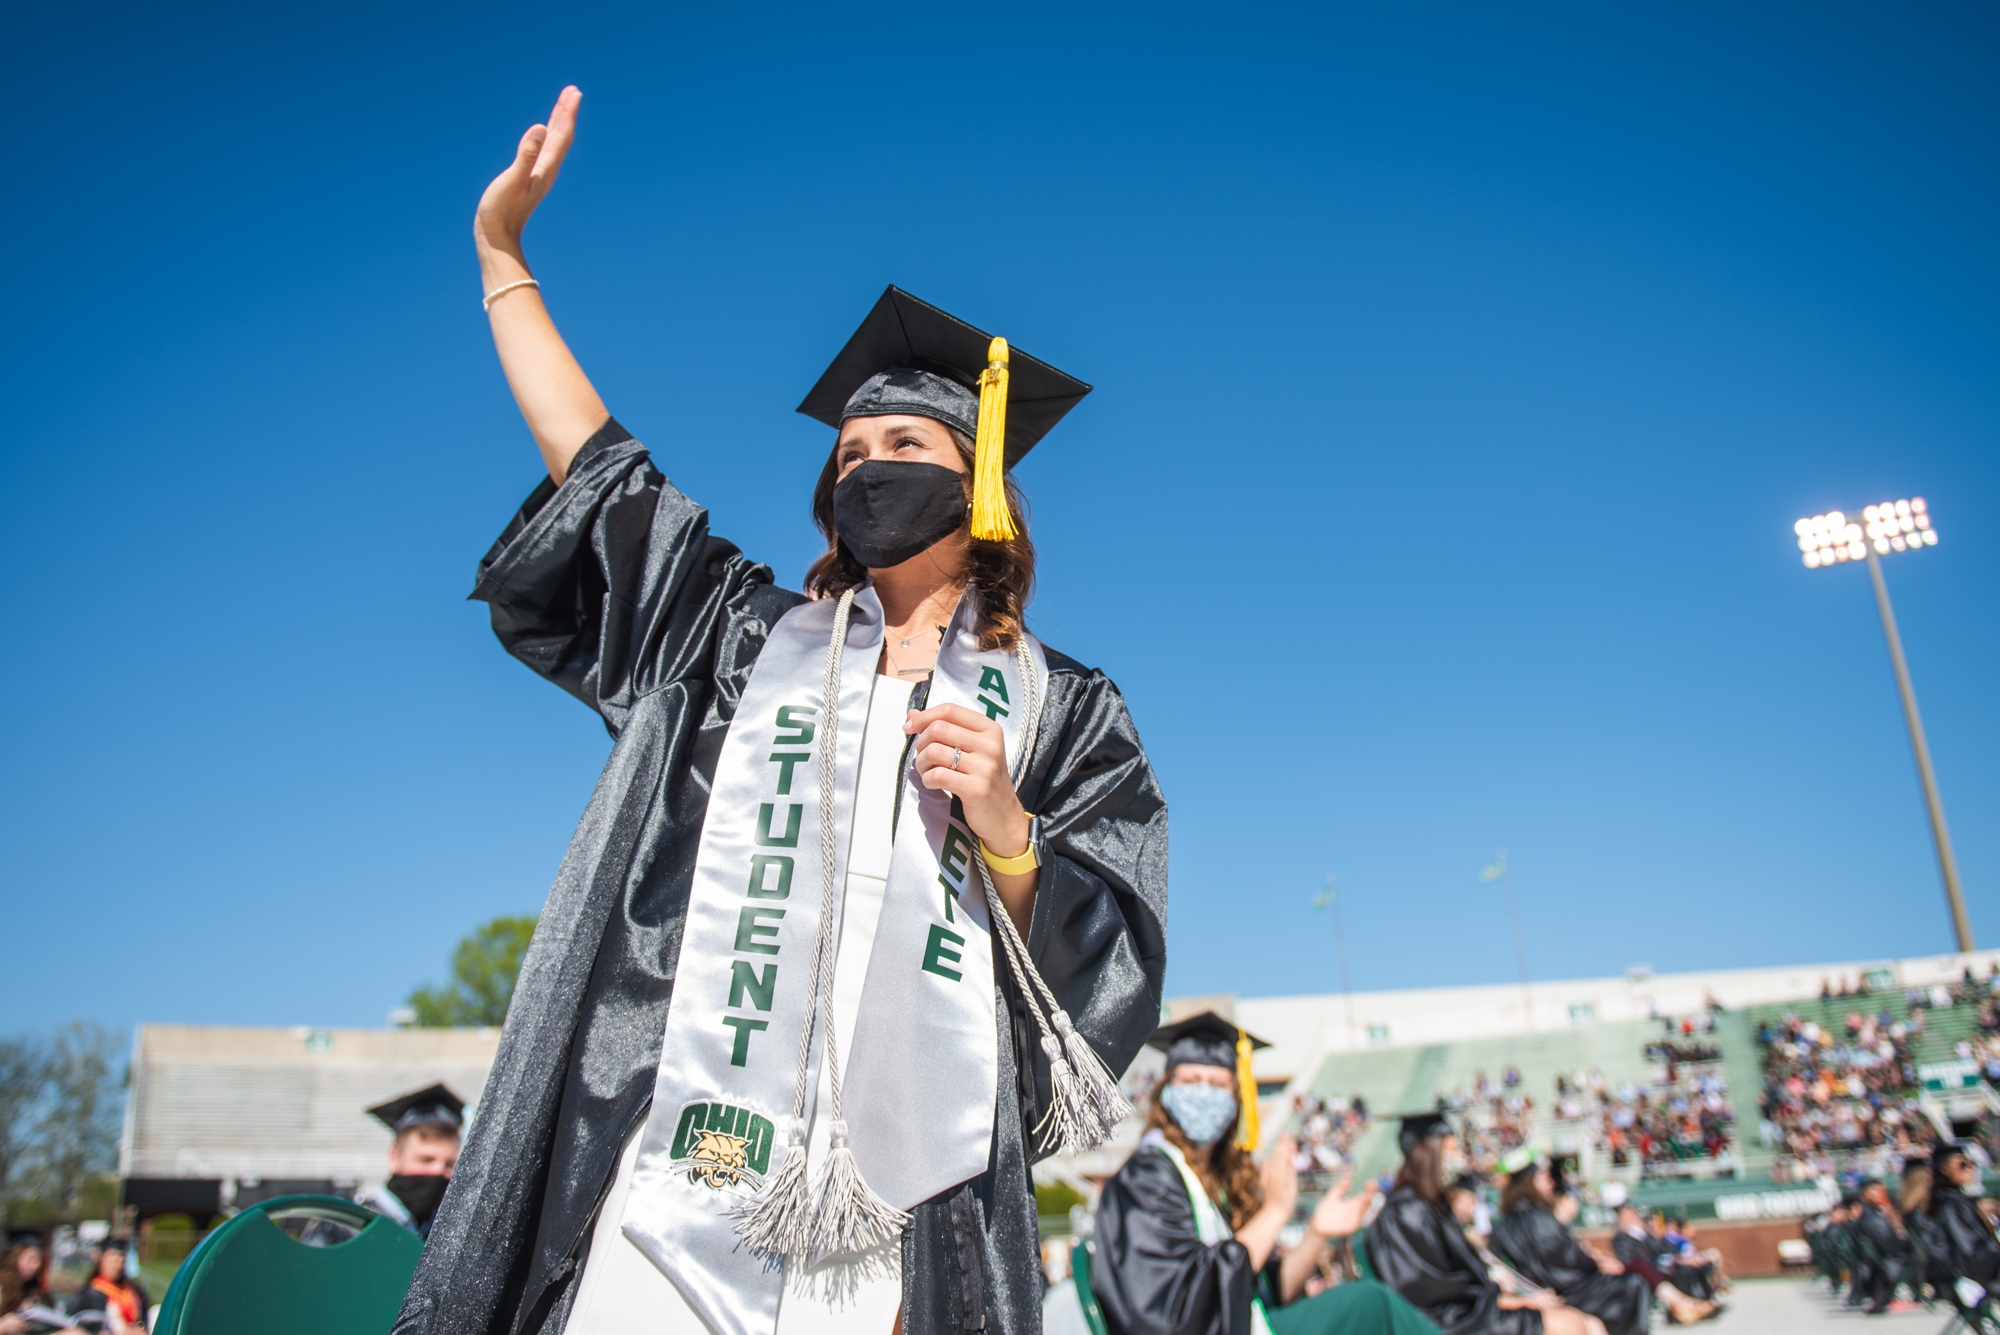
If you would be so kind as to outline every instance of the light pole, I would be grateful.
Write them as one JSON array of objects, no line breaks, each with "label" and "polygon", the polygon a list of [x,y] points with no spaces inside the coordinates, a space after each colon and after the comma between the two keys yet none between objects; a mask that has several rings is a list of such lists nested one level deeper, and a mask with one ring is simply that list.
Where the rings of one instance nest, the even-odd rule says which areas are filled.
[{"label": "light pole", "polygon": [[1862,523],[1852,523],[1843,512],[1834,511],[1800,520],[1794,526],[1807,568],[1823,568],[1853,561],[1867,562],[1925,800],[1932,834],[1959,952],[1964,953],[1975,949],[1938,788],[1909,673],[1880,563],[1882,557],[1936,546],[1938,538],[1923,497],[1869,505],[1862,512]]},{"label": "light pole", "polygon": [[1344,942],[1344,933],[1337,895],[1335,874],[1327,873],[1323,888],[1314,899],[1314,909],[1330,909],[1336,938],[1337,956],[1344,996],[1350,1052],[1358,1050],[1351,984]]}]

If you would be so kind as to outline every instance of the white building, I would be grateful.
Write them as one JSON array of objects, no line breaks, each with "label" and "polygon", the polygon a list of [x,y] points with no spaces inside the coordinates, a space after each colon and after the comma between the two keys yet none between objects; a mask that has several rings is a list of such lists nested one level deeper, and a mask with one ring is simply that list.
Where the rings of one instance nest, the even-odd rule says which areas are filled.
[{"label": "white building", "polygon": [[202,1216],[287,1193],[343,1191],[386,1176],[391,1134],[365,1108],[440,1081],[471,1103],[480,1096],[497,1047],[498,1029],[280,1029],[142,1025],[136,1032],[120,1160],[125,1202],[143,1217],[172,1210]]}]

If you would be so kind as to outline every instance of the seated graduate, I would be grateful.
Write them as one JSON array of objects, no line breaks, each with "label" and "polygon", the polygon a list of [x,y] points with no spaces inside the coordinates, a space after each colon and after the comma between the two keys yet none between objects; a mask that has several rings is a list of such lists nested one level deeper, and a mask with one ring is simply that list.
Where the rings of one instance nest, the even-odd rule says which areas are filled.
[{"label": "seated graduate", "polygon": [[1712,1299],[1731,1288],[1719,1249],[1700,1249],[1694,1242],[1694,1228],[1685,1216],[1671,1220],[1662,1212],[1655,1211],[1650,1224],[1654,1235],[1672,1257],[1676,1267],[1687,1272],[1700,1287],[1699,1296]]},{"label": "seated graduate", "polygon": [[1716,1311],[1716,1303],[1695,1296],[1676,1283],[1674,1264],[1647,1232],[1642,1215],[1636,1206],[1627,1200],[1616,1208],[1617,1229],[1612,1238],[1613,1254],[1627,1272],[1641,1276],[1668,1311],[1670,1321],[1675,1324],[1690,1324],[1705,1319]]},{"label": "seated graduate", "polygon": [[1096,1216],[1093,1287],[1110,1335],[1413,1335],[1436,1330],[1414,1308],[1378,1283],[1353,1279],[1306,1298],[1303,1291],[1329,1240],[1354,1233],[1373,1198],[1373,1185],[1344,1200],[1345,1178],[1311,1211],[1303,1240],[1281,1253],[1278,1234],[1292,1218],[1298,1191],[1293,1144],[1284,1136],[1261,1170],[1250,1156],[1259,1139],[1249,1053],[1266,1045],[1210,1011],[1157,1030],[1148,1043],[1167,1054],[1167,1072],[1154,1098],[1139,1148],[1104,1186]]},{"label": "seated graduate", "polygon": [[52,1299],[47,1279],[46,1255],[41,1234],[31,1230],[13,1230],[8,1234],[5,1250],[0,1252],[0,1335],[83,1335],[82,1328],[72,1324]]},{"label": "seated graduate", "polygon": [[76,1326],[93,1331],[116,1332],[144,1332],[148,1327],[150,1301],[142,1285],[126,1275],[128,1238],[112,1237],[99,1242],[92,1247],[92,1271],[90,1279],[69,1301],[69,1315]]},{"label": "seated graduate", "polygon": [[1942,1297],[1953,1280],[1945,1265],[1947,1250],[1942,1235],[1929,1211],[1933,1184],[1930,1160],[1910,1159],[1904,1162],[1899,1203],[1901,1214],[1911,1239],[1916,1262],[1922,1280],[1936,1296]]},{"label": "seated graduate", "polygon": [[1868,1178],[1861,1185],[1862,1212],[1855,1226],[1873,1254],[1870,1260],[1864,1294],[1869,1300],[1868,1314],[1886,1313],[1898,1284],[1908,1283],[1915,1287],[1920,1279],[1913,1269],[1914,1250],[1908,1230],[1890,1197],[1885,1183],[1880,1178]]},{"label": "seated graduate", "polygon": [[1368,1253],[1381,1280],[1421,1309],[1449,1335],[1604,1335],[1604,1326],[1594,1317],[1569,1307],[1551,1290],[1519,1294],[1504,1292],[1446,1204],[1445,1184],[1466,1169],[1457,1139],[1443,1114],[1423,1112],[1403,1116],[1398,1140],[1405,1157],[1393,1187],[1368,1232]]},{"label": "seated graduate", "polygon": [[1979,1180],[1979,1167],[1959,1144],[1942,1145],[1933,1155],[1929,1216],[1944,1254],[1938,1259],[1941,1270],[1953,1280],[1946,1290],[1961,1310],[1979,1305],[1961,1279],[1989,1293],[2000,1278],[2000,1240],[1965,1188]]},{"label": "seated graduate", "polygon": [[363,1189],[354,1199],[422,1237],[427,1237],[455,1168],[460,1148],[464,1102],[444,1084],[435,1084],[369,1108],[368,1112],[389,1128],[394,1136],[388,1155],[390,1175],[384,1184]]},{"label": "seated graduate", "polygon": [[1531,1282],[1558,1293],[1567,1305],[1598,1317],[1610,1335],[1637,1335],[1648,1328],[1651,1312],[1651,1290],[1643,1276],[1628,1273],[1620,1261],[1597,1257],[1585,1249],[1556,1211],[1558,1191],[1552,1167],[1524,1148],[1508,1153],[1499,1166],[1508,1175],[1494,1232],[1494,1248]]}]

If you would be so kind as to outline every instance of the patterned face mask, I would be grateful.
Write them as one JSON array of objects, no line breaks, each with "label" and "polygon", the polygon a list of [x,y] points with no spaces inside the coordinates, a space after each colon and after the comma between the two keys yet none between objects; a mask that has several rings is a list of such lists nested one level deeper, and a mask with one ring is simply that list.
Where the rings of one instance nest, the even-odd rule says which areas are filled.
[{"label": "patterned face mask", "polygon": [[1202,1083],[1169,1084],[1161,1091],[1160,1099],[1168,1113],[1193,1145],[1204,1148],[1218,1141],[1237,1115],[1237,1100],[1233,1092],[1214,1085]]}]

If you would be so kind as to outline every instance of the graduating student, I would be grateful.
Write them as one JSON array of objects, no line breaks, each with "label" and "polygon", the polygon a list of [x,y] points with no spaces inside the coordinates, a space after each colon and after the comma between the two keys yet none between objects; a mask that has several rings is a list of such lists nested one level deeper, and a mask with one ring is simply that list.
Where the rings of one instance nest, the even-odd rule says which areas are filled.
[{"label": "graduating student", "polygon": [[388,1155],[390,1175],[385,1183],[356,1193],[355,1200],[422,1237],[427,1237],[454,1172],[459,1153],[465,1103],[444,1084],[435,1084],[374,1106],[366,1110],[390,1129],[394,1137]]},{"label": "graduating student", "polygon": [[1251,1156],[1259,1139],[1250,1053],[1267,1045],[1211,1011],[1158,1029],[1148,1043],[1166,1053],[1167,1065],[1138,1148],[1105,1186],[1097,1208],[1092,1283],[1110,1335],[1417,1335],[1437,1328],[1380,1283],[1353,1279],[1306,1298],[1303,1290],[1330,1240],[1354,1233],[1373,1198],[1373,1184],[1348,1200],[1343,1179],[1314,1207],[1298,1245],[1280,1249],[1277,1235],[1291,1220],[1299,1196],[1293,1142],[1285,1136],[1260,1169]]},{"label": "graduating student", "polygon": [[1947,1144],[1933,1152],[1929,1217],[1942,1254],[1933,1261],[1951,1281],[1945,1288],[1962,1312],[1978,1305],[1966,1302],[1969,1292],[1957,1282],[1963,1280],[1990,1294],[2000,1283],[2000,1240],[1965,1188],[1979,1180],[1979,1167],[1959,1144]]},{"label": "graduating student", "polygon": [[146,1290],[137,1280],[126,1275],[126,1262],[130,1239],[112,1236],[93,1245],[90,1278],[69,1301],[69,1314],[77,1326],[121,1335],[125,1332],[143,1333],[148,1329],[150,1303]]},{"label": "graduating student", "polygon": [[612,419],[553,326],[521,253],[521,232],[571,144],[580,94],[570,88],[482,199],[474,222],[489,315],[503,368],[549,472],[480,566],[476,590],[507,650],[598,713],[616,741],[528,949],[480,1111],[396,1330],[459,1335],[866,1332],[1034,1329],[1042,1291],[1030,1164],[1041,1155],[1095,1143],[1126,1111],[1113,1080],[1158,1021],[1166,918],[1167,810],[1135,727],[1110,679],[1040,644],[1023,626],[1035,565],[1021,494],[1006,475],[1090,387],[895,288],[886,292],[799,408],[837,433],[786,482],[763,451],[741,454],[772,496],[806,502],[828,545],[797,594],[709,530],[708,516],[660,471],[690,450],[737,452],[754,406],[734,404],[726,436],[692,442],[669,421],[659,460]]},{"label": "graduating student", "polygon": [[1602,1335],[1604,1326],[1594,1317],[1564,1305],[1558,1294],[1546,1289],[1530,1294],[1508,1294],[1492,1276],[1446,1203],[1445,1184],[1465,1170],[1464,1160],[1447,1118],[1433,1111],[1403,1116],[1398,1139],[1405,1158],[1382,1209],[1370,1227],[1367,1247],[1374,1268],[1384,1282],[1428,1315],[1448,1335]]},{"label": "graduating student", "polygon": [[1642,1276],[1628,1272],[1622,1263],[1592,1255],[1578,1241],[1569,1227],[1556,1216],[1556,1186],[1550,1166],[1530,1151],[1520,1150],[1503,1157],[1500,1167],[1508,1175],[1501,1199],[1501,1212],[1494,1229],[1494,1247],[1530,1282],[1558,1293],[1566,1305],[1598,1317],[1610,1335],[1639,1335],[1648,1328],[1651,1312],[1651,1288]]},{"label": "graduating student", "polygon": [[[1640,1276],[1665,1307],[1673,1324],[1692,1324],[1713,1315],[1717,1307],[1713,1301],[1692,1295],[1681,1287],[1675,1277],[1676,1265],[1646,1230],[1641,1214],[1635,1205],[1626,1200],[1616,1208],[1617,1229],[1611,1240],[1614,1256],[1627,1272]],[[1815,1258],[1819,1255],[1817,1235],[1809,1234],[1814,1246]]]}]

